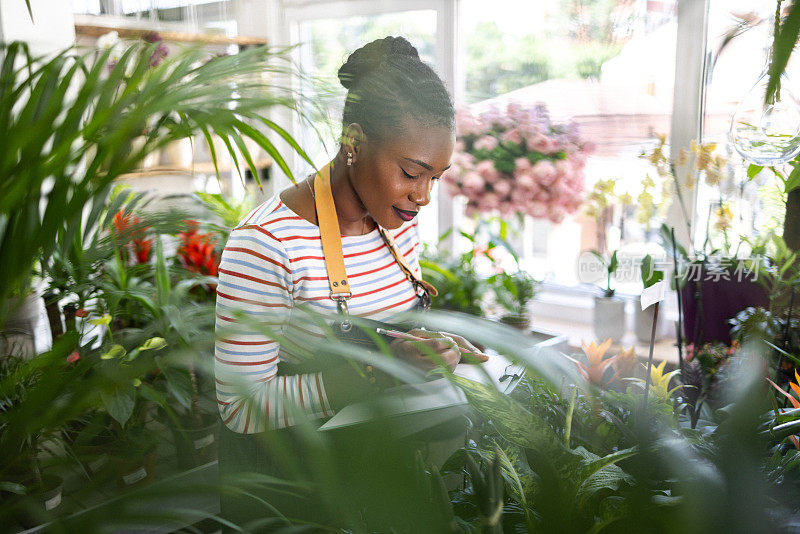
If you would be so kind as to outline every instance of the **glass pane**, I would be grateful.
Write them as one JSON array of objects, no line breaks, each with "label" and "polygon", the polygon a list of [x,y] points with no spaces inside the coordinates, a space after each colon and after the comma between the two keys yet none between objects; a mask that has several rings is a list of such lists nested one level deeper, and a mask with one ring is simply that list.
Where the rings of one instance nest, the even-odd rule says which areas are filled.
[{"label": "glass pane", "polygon": [[434,52],[436,25],[436,12],[432,10],[422,10],[363,17],[352,17],[336,19],[325,19],[303,22],[298,25],[299,59],[300,70],[308,77],[314,77],[324,85],[321,91],[315,91],[328,118],[327,124],[319,123],[325,142],[325,147],[313,136],[308,136],[307,141],[316,164],[334,155],[338,146],[336,141],[341,129],[341,117],[346,91],[340,84],[337,77],[338,69],[346,60],[350,53],[371,41],[388,36],[404,36],[417,48],[423,61],[435,66]]},{"label": "glass pane", "polygon": [[[599,180],[615,180],[613,206],[604,213],[605,218],[589,216],[585,206],[558,223],[538,219],[518,240],[535,240],[534,244],[519,243],[518,251],[525,251],[524,265],[534,276],[567,285],[577,285],[577,265],[580,252],[591,248],[620,249],[630,253],[657,252],[655,234],[662,218],[658,215],[649,218],[647,225],[640,222],[639,196],[647,173],[655,174],[649,163],[638,156],[653,143],[657,133],[669,133],[672,110],[677,26],[674,1],[647,2],[550,0],[541,2],[463,0],[460,32],[464,37],[465,103],[475,112],[494,106],[501,110],[512,101],[529,108],[544,103],[551,122],[557,126],[575,122],[583,139],[596,145],[584,168],[585,191],[589,193]],[[633,201],[625,207],[620,203],[628,197]]]},{"label": "glass pane", "polygon": [[[747,164],[728,142],[728,135],[732,118],[739,104],[748,94],[764,72],[771,35],[775,4],[774,0],[710,0],[707,57],[711,58],[706,89],[703,142],[717,143],[716,153],[727,159],[729,164],[723,166],[721,182],[717,184],[715,178],[709,181],[701,173],[698,183],[698,221],[694,242],[703,243],[708,238],[708,248],[727,248],[734,252],[738,244],[738,236],[766,235],[771,229],[781,234],[784,206],[776,178],[770,172],[764,172],[752,181],[747,178]],[[724,232],[716,212],[722,204],[733,216]],[[794,89],[794,81],[800,78],[797,62],[794,57],[788,68],[790,89]]]},{"label": "glass pane", "polygon": [[[404,36],[416,47],[422,60],[435,67],[436,12],[432,10],[422,10],[377,15],[318,20],[303,22],[298,25],[299,58],[298,62],[300,70],[308,79],[302,81],[324,114],[323,118],[314,124],[314,128],[301,127],[299,137],[315,164],[321,165],[333,158],[338,150],[338,138],[341,133],[341,117],[346,91],[340,84],[337,77],[338,70],[350,53],[371,41],[388,36]],[[436,209],[437,201],[435,193],[428,207],[420,212],[420,231],[423,241],[434,242],[437,237]],[[310,166],[301,166],[301,173],[310,172]],[[312,86],[311,76],[317,79]]]}]

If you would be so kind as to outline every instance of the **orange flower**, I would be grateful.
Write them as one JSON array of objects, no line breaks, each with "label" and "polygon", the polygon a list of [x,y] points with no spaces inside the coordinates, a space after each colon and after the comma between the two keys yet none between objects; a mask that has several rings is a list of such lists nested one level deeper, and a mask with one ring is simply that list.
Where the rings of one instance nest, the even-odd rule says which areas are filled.
[{"label": "orange flower", "polygon": [[178,236],[181,240],[182,244],[178,249],[177,254],[182,264],[188,269],[196,273],[214,276],[218,275],[219,257],[215,250],[216,245],[216,241],[210,233],[199,233],[199,224],[195,221],[186,221],[189,227],[188,231],[179,233]]},{"label": "orange flower", "polygon": [[620,350],[616,357],[613,358],[613,366],[616,372],[612,380],[612,381],[620,377],[625,377],[630,376],[638,360],[635,352],[635,348],[633,346],[627,350]]},{"label": "orange flower", "polygon": [[612,343],[610,338],[598,346],[594,341],[589,346],[582,342],[582,347],[588,361],[588,365],[574,359],[570,358],[576,365],[580,374],[589,382],[598,386],[602,386],[603,382],[602,378],[609,365],[613,364],[615,357],[604,359],[604,355]]},{"label": "orange flower", "polygon": [[146,228],[140,227],[141,220],[136,216],[131,214],[125,215],[124,210],[120,210],[115,216],[113,222],[117,234],[117,238],[120,243],[133,251],[136,262],[140,264],[148,261],[152,247],[153,241],[145,238],[145,234]]},{"label": "orange flower", "polygon": [[[800,408],[800,401],[788,392],[778,386],[778,385],[768,378],[765,379],[779,392],[789,399],[790,402],[795,409]],[[800,376],[795,369],[795,382],[790,382],[789,385],[796,395],[800,396]],[[793,435],[789,438],[797,450],[800,450],[800,440],[797,435]]]}]

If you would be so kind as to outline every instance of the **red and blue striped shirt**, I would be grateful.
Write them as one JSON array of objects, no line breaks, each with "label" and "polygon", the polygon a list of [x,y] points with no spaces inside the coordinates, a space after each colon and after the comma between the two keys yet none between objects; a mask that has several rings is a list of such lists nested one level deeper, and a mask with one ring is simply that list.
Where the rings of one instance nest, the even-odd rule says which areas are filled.
[{"label": "red and blue striped shirt", "polygon": [[[234,317],[240,312],[300,346],[306,340],[322,337],[322,329],[312,322],[292,320],[304,308],[332,316],[336,311],[336,303],[329,298],[329,286],[318,227],[294,213],[275,196],[252,211],[231,233],[221,258],[216,307],[215,371],[217,399],[222,420],[232,431],[248,434],[295,425],[289,403],[311,418],[325,418],[335,414],[328,401],[321,373],[277,376],[278,361],[295,362],[276,340],[243,324]],[[412,286],[397,264],[377,230],[364,235],[342,237],[343,254],[352,296],[348,304],[351,315],[389,321],[398,314],[416,307],[416,295]],[[411,267],[419,273],[419,243],[416,218],[397,229],[389,231]]]}]

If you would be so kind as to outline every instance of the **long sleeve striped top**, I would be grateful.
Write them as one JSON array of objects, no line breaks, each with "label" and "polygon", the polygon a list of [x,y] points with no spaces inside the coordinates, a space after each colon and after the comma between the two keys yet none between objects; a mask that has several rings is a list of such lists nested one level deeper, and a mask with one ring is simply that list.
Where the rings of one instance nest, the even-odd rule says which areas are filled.
[{"label": "long sleeve striped top", "polygon": [[[329,298],[329,287],[318,227],[297,215],[275,196],[253,210],[231,233],[221,258],[216,306],[215,378],[219,410],[224,423],[233,431],[246,434],[295,425],[289,403],[311,418],[325,418],[335,414],[328,401],[321,373],[277,376],[278,361],[292,362],[292,356],[275,339],[249,328],[234,317],[241,312],[249,319],[268,325],[272,332],[300,344],[306,339],[323,336],[322,329],[313,323],[294,321],[293,316],[304,308],[321,313],[335,313],[337,304]],[[341,236],[346,270],[353,295],[348,304],[351,315],[385,321],[416,306],[416,294],[377,231],[358,236]],[[416,218],[390,233],[413,269],[419,272],[417,223]]]}]

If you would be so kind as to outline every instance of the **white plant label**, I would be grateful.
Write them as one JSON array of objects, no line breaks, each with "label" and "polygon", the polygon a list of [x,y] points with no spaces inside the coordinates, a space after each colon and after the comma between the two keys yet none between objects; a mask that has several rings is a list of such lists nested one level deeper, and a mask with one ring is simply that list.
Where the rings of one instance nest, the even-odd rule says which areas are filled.
[{"label": "white plant label", "polygon": [[643,310],[656,303],[664,300],[666,294],[667,282],[666,280],[662,280],[643,290],[641,296],[641,309]]},{"label": "white plant label", "polygon": [[103,455],[89,464],[88,466],[90,471],[96,472],[105,465],[108,461],[108,455]]},{"label": "white plant label", "polygon": [[214,436],[215,435],[211,434],[199,439],[194,441],[194,446],[195,450],[201,449],[209,445],[214,442]]},{"label": "white plant label", "polygon": [[137,470],[127,475],[123,476],[123,480],[126,485],[131,485],[136,483],[144,479],[148,475],[144,467],[142,467]]},{"label": "white plant label", "polygon": [[50,499],[44,502],[44,504],[46,511],[50,511],[60,505],[62,499],[62,495],[59,491],[59,493]]}]

